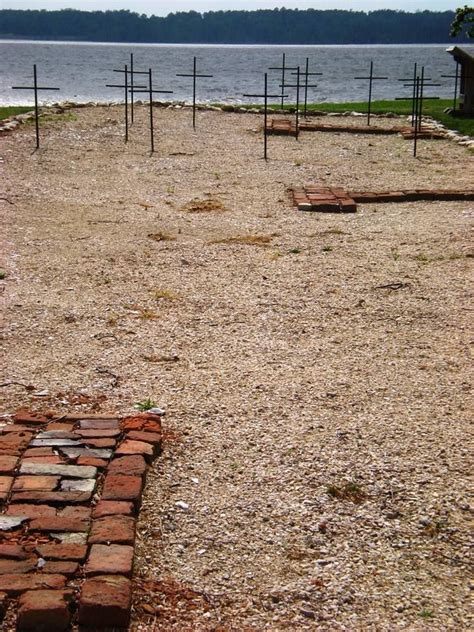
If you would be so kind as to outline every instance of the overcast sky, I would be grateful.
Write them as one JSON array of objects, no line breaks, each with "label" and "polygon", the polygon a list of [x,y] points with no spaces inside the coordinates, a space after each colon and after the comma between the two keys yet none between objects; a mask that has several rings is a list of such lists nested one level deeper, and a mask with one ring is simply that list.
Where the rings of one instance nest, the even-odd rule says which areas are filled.
[{"label": "overcast sky", "polygon": [[53,9],[72,8],[90,11],[99,10],[128,9],[135,12],[148,14],[163,15],[173,12],[194,10],[200,12],[220,10],[233,10],[272,9],[283,5],[287,8],[342,9],[364,10],[389,9],[413,11],[418,10],[427,10],[438,11],[453,10],[458,6],[465,5],[465,0],[451,2],[444,0],[287,0],[280,3],[273,0],[164,0],[160,2],[153,0],[102,0],[98,2],[94,0],[0,0],[0,7],[6,9]]}]

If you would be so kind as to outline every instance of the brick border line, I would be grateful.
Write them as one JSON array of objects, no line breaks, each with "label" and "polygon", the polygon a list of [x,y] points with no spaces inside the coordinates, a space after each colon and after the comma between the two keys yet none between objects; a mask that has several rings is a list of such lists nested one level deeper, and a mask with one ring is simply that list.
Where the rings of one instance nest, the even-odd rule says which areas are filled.
[{"label": "brick border line", "polygon": [[301,211],[328,212],[356,212],[358,203],[379,203],[425,201],[474,201],[474,189],[458,190],[438,190],[422,189],[395,191],[355,192],[339,188],[334,188],[314,186],[306,186],[297,188],[290,188],[289,192],[293,205]]},{"label": "brick border line", "polygon": [[161,417],[155,414],[143,413],[121,419],[113,415],[74,414],[50,417],[22,410],[14,416],[14,423],[0,425],[0,621],[5,614],[9,601],[14,600],[17,629],[64,631],[74,622],[83,628],[126,628],[130,621],[132,586],[131,582],[137,519],[148,467],[161,451]]}]

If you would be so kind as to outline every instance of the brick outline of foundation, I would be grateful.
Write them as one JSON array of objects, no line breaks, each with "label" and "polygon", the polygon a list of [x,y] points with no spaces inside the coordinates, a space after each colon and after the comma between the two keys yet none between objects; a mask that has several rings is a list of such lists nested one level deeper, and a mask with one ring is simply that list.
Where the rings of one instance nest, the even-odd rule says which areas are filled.
[{"label": "brick outline of foundation", "polygon": [[345,191],[345,189],[314,186],[288,189],[293,205],[301,211],[322,212],[356,212],[358,203],[380,203],[426,201],[474,201],[474,190],[433,190],[423,189],[396,191],[362,192]]},{"label": "brick outline of foundation", "polygon": [[[331,132],[376,135],[391,135],[400,134],[404,139],[409,140],[414,138],[414,131],[413,127],[379,127],[363,125],[352,125],[309,123],[303,121],[299,123],[299,131],[316,132]],[[271,119],[268,124],[267,129],[267,134],[272,135],[281,135],[296,136],[296,129],[294,121],[287,119]],[[418,133],[418,139],[442,139],[446,138],[446,134],[442,131],[424,125]]]},{"label": "brick outline of foundation", "polygon": [[159,415],[143,413],[121,419],[112,415],[102,416],[83,414],[48,417],[23,410],[14,415],[14,422],[0,427],[0,597],[0,621],[4,615],[10,600],[17,598],[17,630],[66,630],[73,621],[83,628],[126,628],[130,621],[133,561],[136,524],[148,467],[161,451],[161,419]]}]

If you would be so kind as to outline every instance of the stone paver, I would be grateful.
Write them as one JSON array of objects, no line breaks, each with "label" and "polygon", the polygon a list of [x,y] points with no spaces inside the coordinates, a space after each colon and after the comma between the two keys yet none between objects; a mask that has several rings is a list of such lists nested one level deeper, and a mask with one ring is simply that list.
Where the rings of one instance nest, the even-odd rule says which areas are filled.
[{"label": "stone paver", "polygon": [[11,596],[17,617],[17,630],[47,630],[53,632],[69,629],[71,622],[98,630],[127,626],[130,620],[132,575],[136,520],[148,466],[161,449],[161,420],[159,415],[144,413],[123,419],[108,415],[69,414],[58,417],[20,410],[13,417],[14,423],[0,425],[0,622]]}]

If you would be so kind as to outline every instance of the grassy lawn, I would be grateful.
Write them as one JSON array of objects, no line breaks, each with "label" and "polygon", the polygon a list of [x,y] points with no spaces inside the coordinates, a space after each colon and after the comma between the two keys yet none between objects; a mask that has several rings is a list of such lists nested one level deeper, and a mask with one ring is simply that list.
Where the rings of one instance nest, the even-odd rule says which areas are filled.
[{"label": "grassy lawn", "polygon": [[0,106],[0,121],[11,116],[31,111],[33,109],[32,106]]}]

